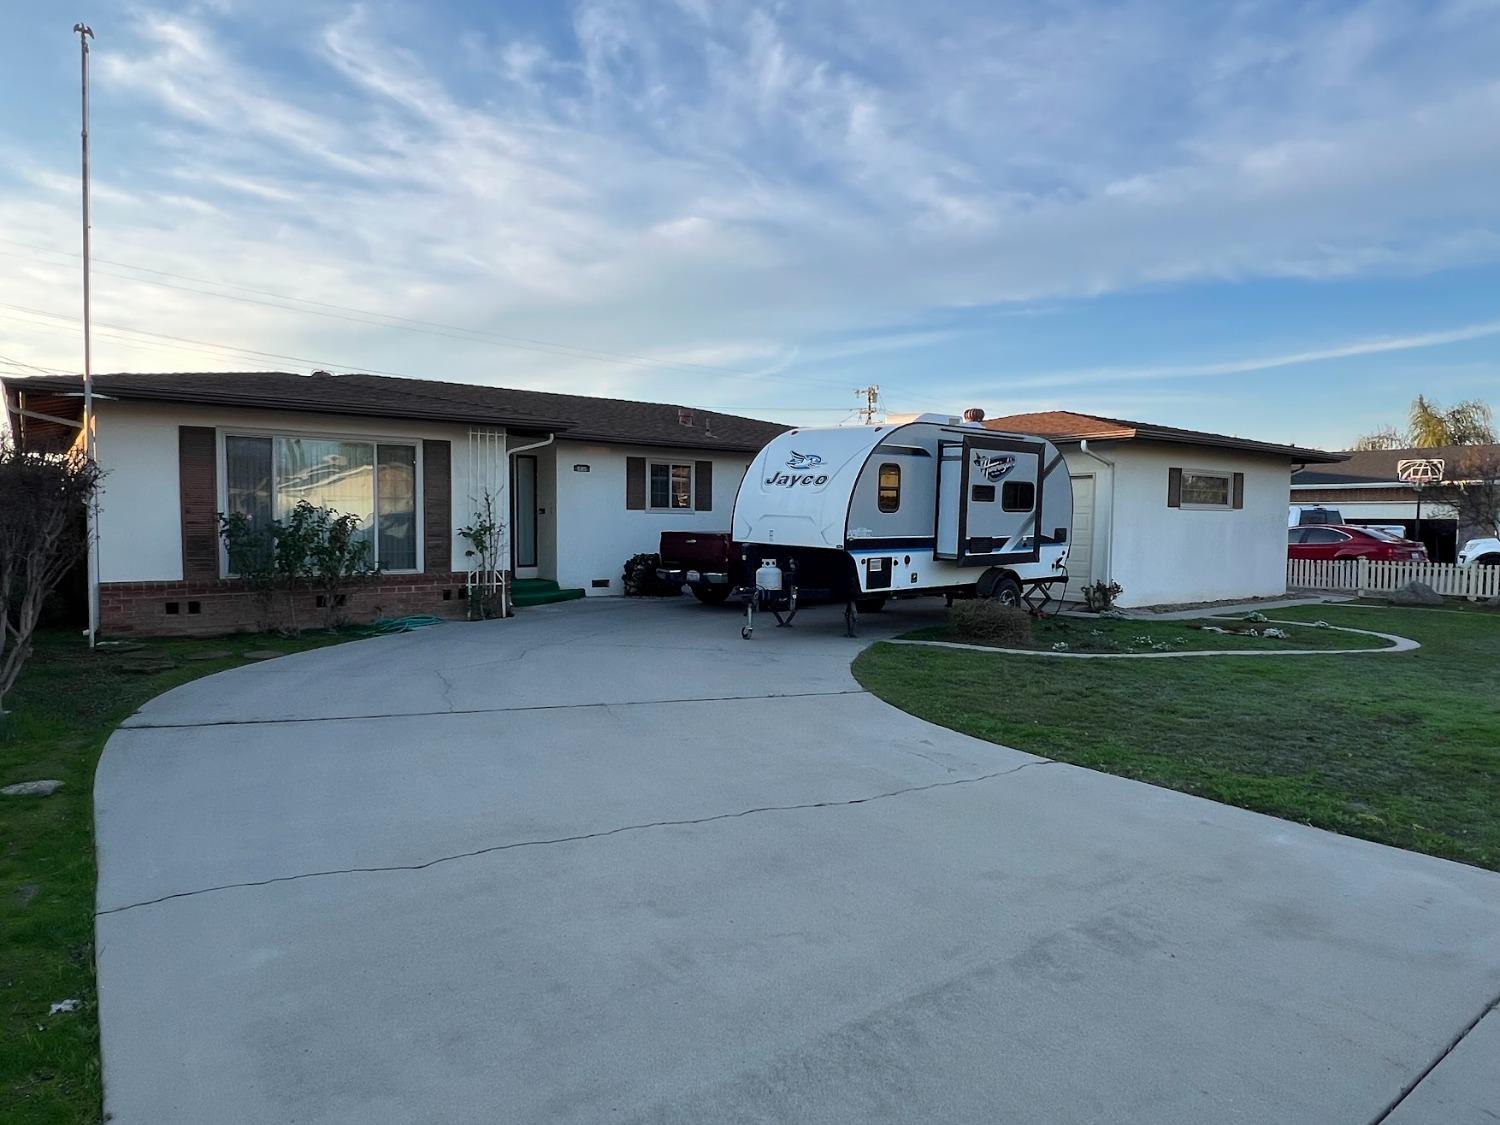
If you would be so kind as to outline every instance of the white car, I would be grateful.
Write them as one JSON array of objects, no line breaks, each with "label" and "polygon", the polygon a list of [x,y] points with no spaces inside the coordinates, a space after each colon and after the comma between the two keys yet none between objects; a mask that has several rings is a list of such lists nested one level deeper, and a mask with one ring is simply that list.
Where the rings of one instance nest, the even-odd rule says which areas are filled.
[{"label": "white car", "polygon": [[1480,565],[1500,565],[1500,537],[1475,538],[1466,542],[1457,554],[1457,564],[1461,567]]}]

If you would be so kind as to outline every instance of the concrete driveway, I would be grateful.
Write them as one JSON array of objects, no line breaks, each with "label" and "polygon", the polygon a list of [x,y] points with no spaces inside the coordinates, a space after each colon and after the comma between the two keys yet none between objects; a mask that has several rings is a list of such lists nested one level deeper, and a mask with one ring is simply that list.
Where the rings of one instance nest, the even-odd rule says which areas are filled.
[{"label": "concrete driveway", "polygon": [[[113,1125],[680,1122],[1448,1123],[1491,1120],[1500,1109],[1500,1014],[1479,1019],[1500,992],[1500,877],[1022,754],[930,726],[862,694],[847,667],[864,640],[843,639],[836,608],[806,610],[791,631],[763,626],[745,643],[733,612],[611,599],[527,611],[515,621],[441,627],[294,656],[200,680],[156,699],[111,738],[98,772],[99,966],[107,1109]],[[925,622],[932,610],[893,609],[879,624],[888,633]]]}]

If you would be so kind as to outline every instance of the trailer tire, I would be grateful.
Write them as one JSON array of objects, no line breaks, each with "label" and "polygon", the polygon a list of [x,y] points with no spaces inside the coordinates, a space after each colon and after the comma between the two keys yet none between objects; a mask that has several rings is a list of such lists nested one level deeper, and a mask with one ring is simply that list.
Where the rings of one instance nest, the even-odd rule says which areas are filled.
[{"label": "trailer tire", "polygon": [[998,604],[1009,606],[1018,607],[1022,605],[1022,589],[1020,583],[1014,578],[1007,575],[995,582],[991,588],[988,596]]},{"label": "trailer tire", "polygon": [[859,613],[874,613],[883,610],[887,601],[887,596],[875,596],[856,599],[854,604]]},{"label": "trailer tire", "polygon": [[730,589],[729,585],[693,585],[689,588],[694,597],[702,604],[711,606],[723,604],[729,598]]}]

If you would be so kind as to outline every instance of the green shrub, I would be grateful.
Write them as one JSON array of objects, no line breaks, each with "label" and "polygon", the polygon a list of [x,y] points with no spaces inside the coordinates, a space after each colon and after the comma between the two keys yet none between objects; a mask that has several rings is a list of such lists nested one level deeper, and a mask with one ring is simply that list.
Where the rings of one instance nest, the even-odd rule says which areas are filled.
[{"label": "green shrub", "polygon": [[948,610],[948,629],[953,638],[960,641],[1008,647],[1030,647],[1032,643],[1032,619],[1026,610],[1019,607],[1004,605],[995,600],[982,598],[955,602]]}]

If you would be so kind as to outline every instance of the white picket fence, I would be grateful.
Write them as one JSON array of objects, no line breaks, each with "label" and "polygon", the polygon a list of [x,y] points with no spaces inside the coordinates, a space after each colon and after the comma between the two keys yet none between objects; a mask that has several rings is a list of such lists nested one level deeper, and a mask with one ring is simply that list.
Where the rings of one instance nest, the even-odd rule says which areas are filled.
[{"label": "white picket fence", "polygon": [[1394,591],[1414,581],[1426,584],[1442,595],[1477,600],[1500,596],[1500,566],[1460,567],[1454,564],[1426,562],[1383,562],[1361,558],[1345,560],[1288,559],[1287,584],[1289,590],[1344,591],[1365,595]]}]

